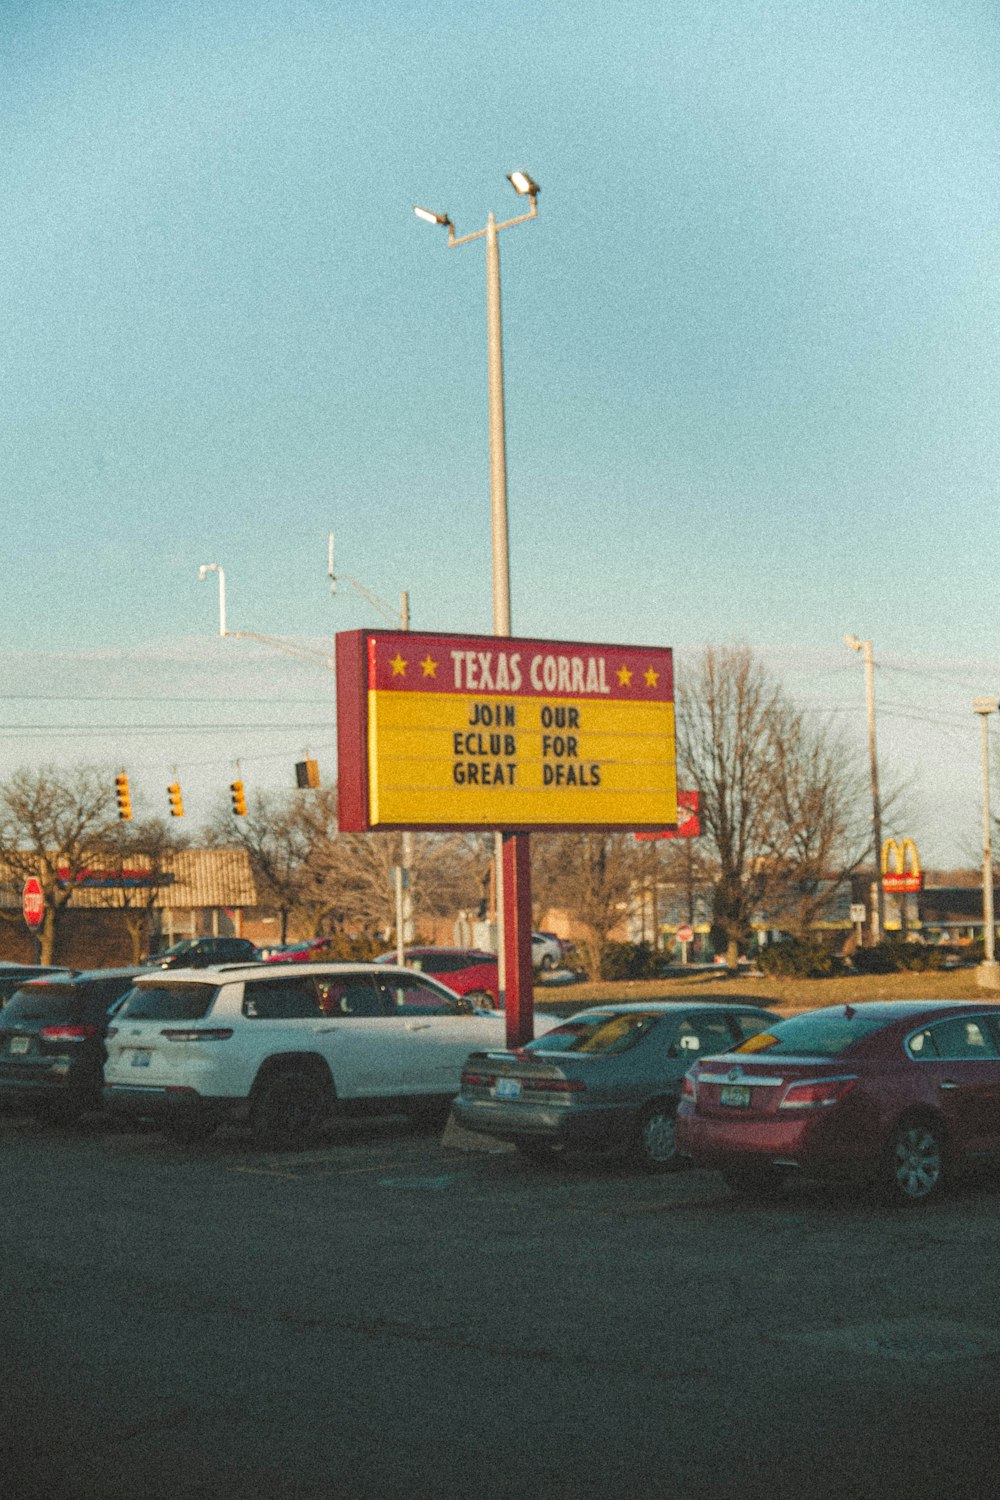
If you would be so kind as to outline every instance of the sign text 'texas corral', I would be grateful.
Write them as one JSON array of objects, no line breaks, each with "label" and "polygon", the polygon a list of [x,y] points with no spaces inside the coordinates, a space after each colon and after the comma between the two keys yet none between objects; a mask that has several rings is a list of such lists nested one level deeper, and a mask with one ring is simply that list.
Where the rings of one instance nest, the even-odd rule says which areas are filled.
[{"label": "sign text 'texas corral'", "polygon": [[672,654],[668,648],[616,646],[436,634],[348,632],[337,636],[337,676],[339,823],[344,832],[381,828],[662,828],[677,822]]}]

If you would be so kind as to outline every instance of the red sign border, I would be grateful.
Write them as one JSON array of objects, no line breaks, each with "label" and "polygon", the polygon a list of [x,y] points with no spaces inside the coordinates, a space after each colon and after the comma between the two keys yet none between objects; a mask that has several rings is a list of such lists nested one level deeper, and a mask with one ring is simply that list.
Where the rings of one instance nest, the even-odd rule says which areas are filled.
[{"label": "red sign border", "polygon": [[[22,893],[22,914],[27,926],[31,931],[35,931],[44,924],[45,910],[44,892],[41,882],[37,876],[30,876],[25,881]],[[28,914],[27,903],[29,892],[41,898],[41,907],[37,919],[33,920]]]},{"label": "red sign border", "polygon": [[[368,734],[368,643],[378,637],[398,637],[401,632],[389,629],[340,632],[335,637],[338,768],[338,829],[343,832],[371,832],[409,830],[446,831],[496,831],[553,833],[574,832],[661,832],[672,825],[645,823],[630,825],[599,823],[446,823],[401,822],[370,824],[369,815]],[[636,652],[653,649],[670,654],[672,667],[672,648],[538,639],[533,637],[489,637],[445,632],[419,631],[414,636],[432,636],[443,641],[490,642],[495,648],[519,645],[559,648]]]}]

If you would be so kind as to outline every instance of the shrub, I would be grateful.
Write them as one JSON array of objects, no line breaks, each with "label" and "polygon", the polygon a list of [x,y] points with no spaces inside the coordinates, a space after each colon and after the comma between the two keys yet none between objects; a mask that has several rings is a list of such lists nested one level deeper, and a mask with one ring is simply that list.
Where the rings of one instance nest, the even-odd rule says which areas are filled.
[{"label": "shrub", "polygon": [[351,934],[337,932],[324,936],[324,948],[317,956],[320,960],[335,962],[367,962],[386,950],[387,945],[374,936],[363,934]]},{"label": "shrub", "polygon": [[663,964],[662,955],[656,952],[647,941],[635,944],[611,942],[605,945],[602,956],[601,970],[603,979],[618,980],[655,978],[660,975]]},{"label": "shrub", "polygon": [[942,969],[949,950],[920,943],[909,943],[896,938],[890,938],[872,947],[857,949],[851,957],[855,972],[867,974],[884,974],[898,972],[922,972]]},{"label": "shrub", "polygon": [[789,938],[780,942],[764,946],[757,955],[756,963],[768,975],[798,978],[824,978],[843,971],[841,962],[826,944],[814,940]]}]

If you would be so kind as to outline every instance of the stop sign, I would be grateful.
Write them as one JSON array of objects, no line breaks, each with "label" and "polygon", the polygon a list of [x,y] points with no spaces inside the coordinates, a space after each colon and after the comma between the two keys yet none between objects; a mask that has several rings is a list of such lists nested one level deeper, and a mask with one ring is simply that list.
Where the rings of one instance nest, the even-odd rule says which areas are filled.
[{"label": "stop sign", "polygon": [[37,877],[29,877],[25,883],[22,895],[22,910],[24,918],[29,928],[36,929],[41,925],[44,917],[45,904],[43,890],[40,882]]},{"label": "stop sign", "polygon": [[681,942],[686,943],[691,942],[694,936],[693,928],[689,925],[685,924],[677,928],[676,938]]}]

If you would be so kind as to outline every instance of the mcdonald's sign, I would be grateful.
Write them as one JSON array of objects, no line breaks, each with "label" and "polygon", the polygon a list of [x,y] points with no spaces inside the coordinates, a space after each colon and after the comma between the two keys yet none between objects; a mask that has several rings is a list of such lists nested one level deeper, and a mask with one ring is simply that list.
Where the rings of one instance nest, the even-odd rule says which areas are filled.
[{"label": "mcdonald's sign", "polygon": [[923,874],[920,867],[918,852],[912,839],[904,838],[899,841],[891,837],[883,843],[881,854],[882,887],[887,894],[899,894],[919,892],[923,889]]}]

